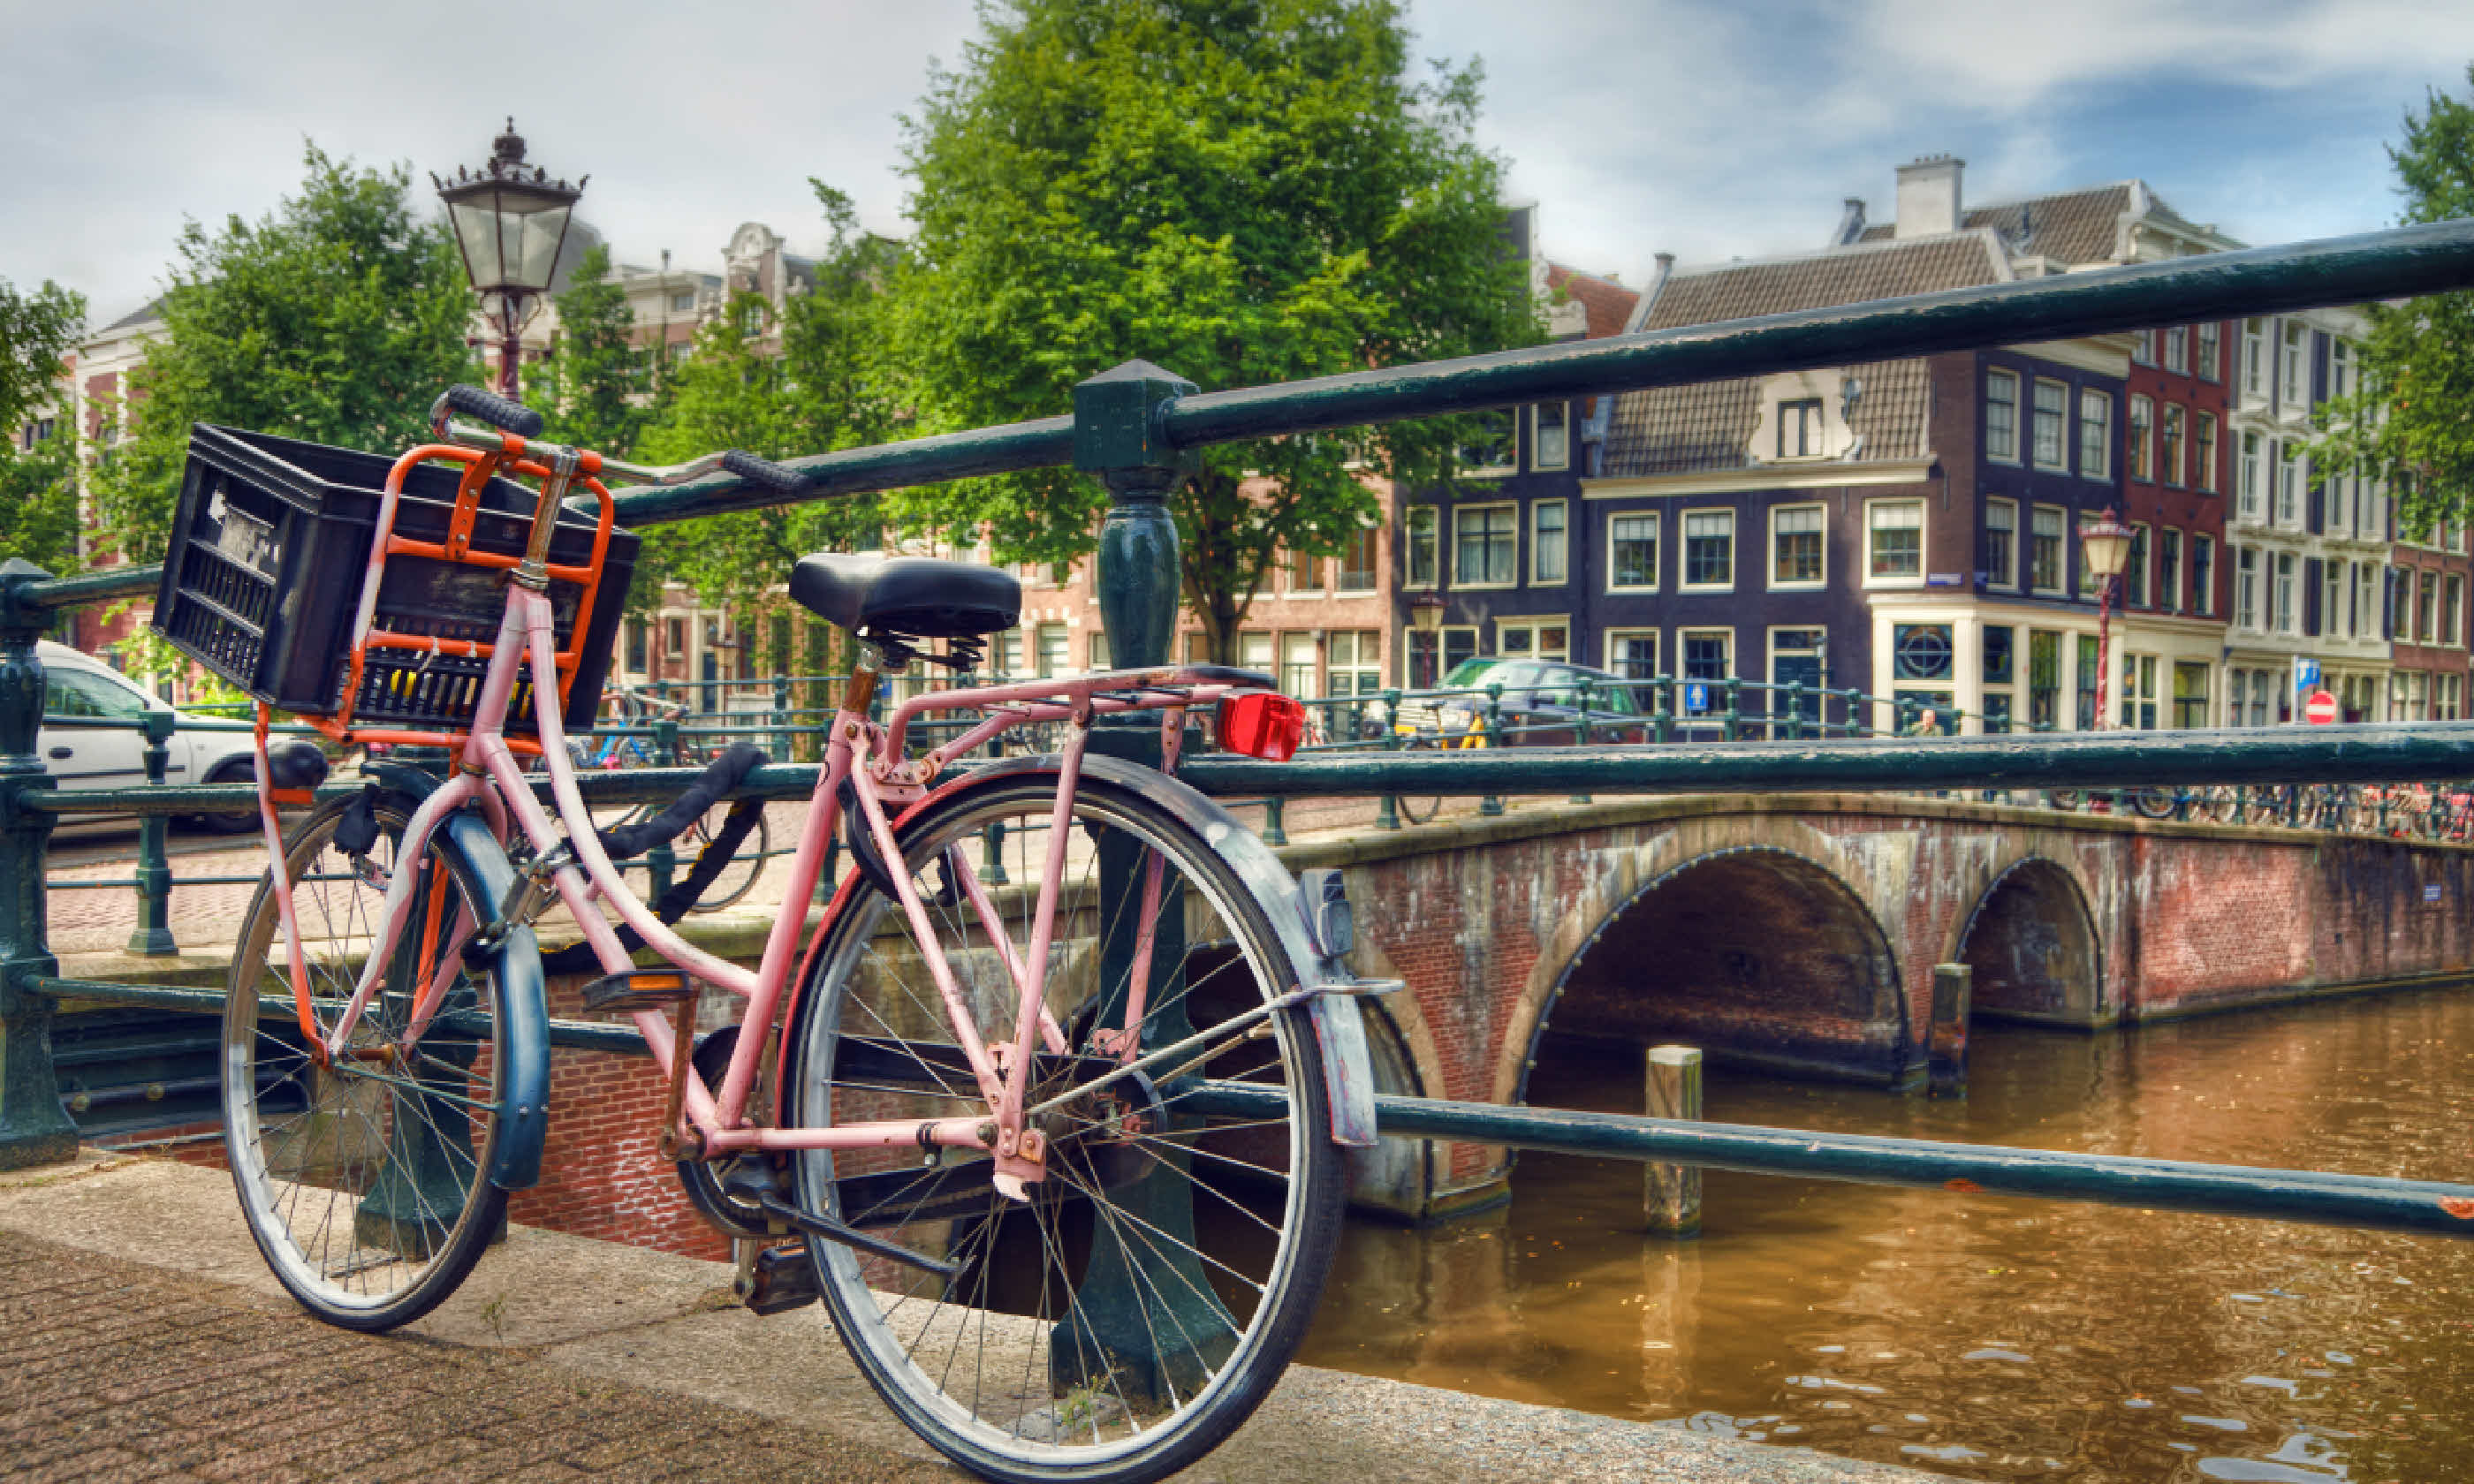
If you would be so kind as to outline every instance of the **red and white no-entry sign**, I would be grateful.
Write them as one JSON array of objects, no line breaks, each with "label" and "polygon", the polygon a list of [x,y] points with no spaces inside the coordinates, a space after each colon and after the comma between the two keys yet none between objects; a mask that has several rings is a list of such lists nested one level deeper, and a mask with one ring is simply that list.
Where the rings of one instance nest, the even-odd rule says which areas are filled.
[{"label": "red and white no-entry sign", "polygon": [[2339,711],[2338,703],[2332,694],[2324,689],[2315,690],[2305,705],[2305,717],[2311,725],[2330,725],[2338,719]]}]

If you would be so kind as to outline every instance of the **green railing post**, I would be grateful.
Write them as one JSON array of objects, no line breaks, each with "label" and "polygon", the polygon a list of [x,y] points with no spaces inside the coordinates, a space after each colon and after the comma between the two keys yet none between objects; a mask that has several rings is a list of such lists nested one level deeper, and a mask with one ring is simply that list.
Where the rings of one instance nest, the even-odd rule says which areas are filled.
[{"label": "green railing post", "polygon": [[[1051,1344],[1052,1385],[1124,1388],[1130,1398],[1187,1396],[1225,1358],[1235,1328],[1194,1255],[1198,1250],[1185,1155],[1174,1141],[1177,1128],[1196,1125],[1172,1114],[1157,1173],[1124,1187],[1118,1198],[1127,1219],[1157,1234],[1137,1245],[1096,1242],[1071,1317],[1060,1322]],[[1197,388],[1147,362],[1130,362],[1079,384],[1074,392],[1073,460],[1076,469],[1100,477],[1113,497],[1097,540],[1096,586],[1115,666],[1134,669],[1169,661],[1181,587],[1177,533],[1165,498],[1189,463],[1163,437],[1164,409]],[[1116,1023],[1129,989],[1148,850],[1124,830],[1099,831],[1100,984],[1095,1027]],[[1191,1034],[1182,984],[1185,951],[1181,883],[1171,881],[1156,917],[1141,1044],[1163,1045]],[[1093,728],[1091,751],[1156,767],[1161,760],[1157,719],[1125,712],[1117,725]]]},{"label": "green railing post", "polygon": [[[1383,691],[1385,729],[1383,744],[1386,751],[1399,751],[1403,744],[1399,723],[1401,692],[1396,686]],[[1396,794],[1385,793],[1378,801],[1377,827],[1395,831],[1402,827],[1398,812],[1398,798]]]},{"label": "green railing post", "polygon": [[1673,741],[1675,715],[1675,694],[1672,679],[1653,678],[1650,683],[1656,699],[1655,725],[1655,740],[1661,744]]},{"label": "green railing post", "polygon": [[[1491,682],[1486,688],[1488,700],[1487,714],[1484,722],[1488,746],[1492,751],[1503,747],[1501,722],[1501,700],[1503,687],[1500,682]],[[1500,816],[1506,811],[1502,795],[1489,794],[1482,799],[1479,812],[1481,816]]]},{"label": "green railing post", "polygon": [[788,761],[790,755],[792,697],[789,678],[786,674],[775,677],[773,683],[773,701],[776,744],[773,755],[776,760]]},{"label": "green railing post", "polygon": [[1275,795],[1264,798],[1265,817],[1263,826],[1259,832],[1260,838],[1267,844],[1283,847],[1289,843],[1284,826],[1284,799]]},{"label": "green railing post", "polygon": [[1784,726],[1785,730],[1784,740],[1795,741],[1802,739],[1802,702],[1805,688],[1799,680],[1787,683],[1784,690],[1784,704],[1786,707]]},{"label": "green railing post", "polygon": [[1739,681],[1731,677],[1724,682],[1725,707],[1722,716],[1722,738],[1730,742],[1741,740],[1741,721]]},{"label": "green railing post", "polygon": [[[140,816],[138,864],[134,874],[138,922],[128,942],[127,952],[141,956],[171,956],[179,951],[169,925],[169,902],[172,875],[167,857],[168,818],[158,813]],[[143,755],[147,783],[156,786],[164,785],[169,755],[168,741],[177,719],[174,710],[148,710],[141,720],[147,743]]]},{"label": "green railing post", "polygon": [[53,821],[49,813],[24,806],[24,797],[56,787],[37,751],[45,683],[35,642],[50,627],[49,613],[32,604],[27,588],[49,575],[19,558],[0,562],[0,1169],[15,1169],[72,1159],[79,1134],[60,1102],[49,1040],[54,998],[26,988],[29,979],[57,976],[58,967],[48,948],[45,921],[45,856]]},{"label": "green railing post", "polygon": [[[1596,688],[1595,678],[1584,675],[1579,682],[1576,740],[1583,745],[1591,745],[1595,741],[1591,714]],[[1578,792],[1569,796],[1568,802],[1580,804],[1591,803],[1591,797],[1585,792]]]}]

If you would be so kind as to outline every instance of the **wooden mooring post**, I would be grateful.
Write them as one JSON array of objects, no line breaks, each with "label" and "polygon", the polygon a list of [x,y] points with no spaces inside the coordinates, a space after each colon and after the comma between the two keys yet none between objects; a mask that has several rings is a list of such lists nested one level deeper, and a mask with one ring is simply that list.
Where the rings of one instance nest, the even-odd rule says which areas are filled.
[{"label": "wooden mooring post", "polygon": [[1958,1097],[1966,1094],[1968,1025],[1972,994],[1972,966],[1965,964],[1943,964],[1933,967],[1931,1020],[1928,1031],[1928,1093],[1934,1097]]},{"label": "wooden mooring post", "polygon": [[[1643,1164],[1646,1226],[1651,1234],[1679,1238],[1698,1236],[1701,1226],[1702,1177],[1699,1167],[1654,1161]],[[1646,1052],[1645,1080],[1645,1112],[1649,1117],[1699,1120],[1702,1110],[1702,1052],[1696,1047],[1661,1044]]]}]

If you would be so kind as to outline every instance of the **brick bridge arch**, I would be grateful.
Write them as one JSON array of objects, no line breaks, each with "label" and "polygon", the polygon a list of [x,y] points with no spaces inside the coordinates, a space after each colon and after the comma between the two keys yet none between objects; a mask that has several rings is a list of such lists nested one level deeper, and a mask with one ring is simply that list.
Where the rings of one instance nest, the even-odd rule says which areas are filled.
[{"label": "brick bridge arch", "polygon": [[2084,886],[2067,865],[2044,855],[2022,853],[1992,875],[1958,930],[1945,961],[1968,964],[1973,969],[1972,1014],[2083,1027],[2097,1025],[2105,1014],[2103,948]]}]

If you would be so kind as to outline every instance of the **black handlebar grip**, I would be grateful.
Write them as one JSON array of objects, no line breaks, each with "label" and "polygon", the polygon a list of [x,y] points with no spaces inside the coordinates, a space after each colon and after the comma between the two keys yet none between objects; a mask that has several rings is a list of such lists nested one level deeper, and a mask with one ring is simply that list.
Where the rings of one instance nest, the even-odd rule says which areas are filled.
[{"label": "black handlebar grip", "polygon": [[796,471],[738,450],[728,450],[721,455],[720,465],[723,469],[747,481],[783,493],[797,493],[808,488],[808,480]]},{"label": "black handlebar grip", "polygon": [[445,399],[449,407],[480,419],[505,431],[526,439],[538,438],[543,431],[544,421],[540,413],[518,402],[468,384],[455,384],[447,391]]}]

